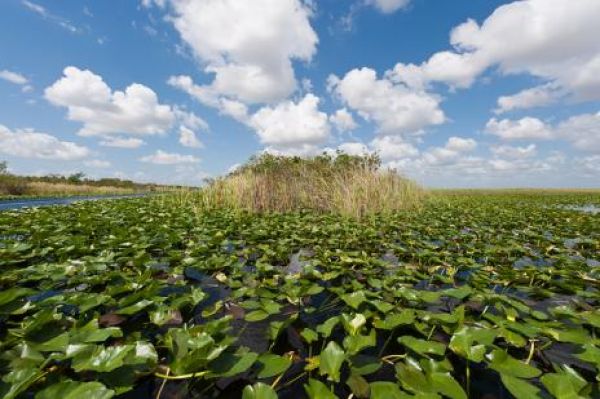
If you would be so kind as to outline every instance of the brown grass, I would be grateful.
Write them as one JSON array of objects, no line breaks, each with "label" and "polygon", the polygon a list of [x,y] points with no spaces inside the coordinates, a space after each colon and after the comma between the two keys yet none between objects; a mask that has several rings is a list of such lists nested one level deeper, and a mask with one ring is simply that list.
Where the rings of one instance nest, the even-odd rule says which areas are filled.
[{"label": "brown grass", "polygon": [[208,186],[196,193],[187,193],[182,195],[193,197],[197,205],[202,209],[227,208],[261,213],[266,212],[290,212],[302,210],[310,210],[320,212],[331,212],[358,218],[373,214],[390,212],[418,207],[421,203],[425,192],[413,182],[392,171],[379,169],[379,159],[371,157],[355,157],[339,154],[336,158],[324,155],[308,159],[278,157],[270,155],[265,155],[226,177],[212,181]]}]

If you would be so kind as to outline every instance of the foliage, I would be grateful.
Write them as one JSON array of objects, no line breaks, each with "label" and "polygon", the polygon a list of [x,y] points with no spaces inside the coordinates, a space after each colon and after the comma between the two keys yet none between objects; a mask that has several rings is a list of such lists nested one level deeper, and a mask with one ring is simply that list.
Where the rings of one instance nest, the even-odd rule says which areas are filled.
[{"label": "foliage", "polygon": [[237,212],[225,209],[199,213],[190,200],[171,207],[179,199],[141,198],[82,203],[67,207],[52,207],[0,213],[0,398],[34,397],[147,398],[163,397],[324,398],[377,398],[438,397],[594,398],[599,396],[600,348],[600,214],[579,212],[566,205],[600,204],[599,193],[469,193],[431,195],[421,209],[355,219],[329,213],[299,212],[285,214]]}]

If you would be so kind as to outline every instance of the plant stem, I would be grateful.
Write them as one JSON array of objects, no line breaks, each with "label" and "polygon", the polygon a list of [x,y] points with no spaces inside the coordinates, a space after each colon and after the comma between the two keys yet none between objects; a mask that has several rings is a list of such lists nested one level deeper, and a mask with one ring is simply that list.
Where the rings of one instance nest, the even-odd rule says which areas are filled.
[{"label": "plant stem", "polygon": [[201,377],[209,373],[209,372],[210,371],[207,370],[200,372],[181,375],[175,376],[170,376],[168,371],[167,374],[163,374],[157,372],[153,374],[155,375],[153,376],[167,380],[179,380],[192,378]]}]

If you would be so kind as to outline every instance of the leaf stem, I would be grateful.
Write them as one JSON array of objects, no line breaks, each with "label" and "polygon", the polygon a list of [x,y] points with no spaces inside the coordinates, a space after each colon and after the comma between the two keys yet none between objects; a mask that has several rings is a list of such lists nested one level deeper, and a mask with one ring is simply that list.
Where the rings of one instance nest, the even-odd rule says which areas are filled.
[{"label": "leaf stem", "polygon": [[209,373],[209,372],[210,371],[207,370],[200,372],[181,375],[175,376],[170,376],[168,370],[167,374],[163,374],[156,372],[154,374],[155,377],[161,378],[167,380],[179,380],[192,378],[201,377]]}]

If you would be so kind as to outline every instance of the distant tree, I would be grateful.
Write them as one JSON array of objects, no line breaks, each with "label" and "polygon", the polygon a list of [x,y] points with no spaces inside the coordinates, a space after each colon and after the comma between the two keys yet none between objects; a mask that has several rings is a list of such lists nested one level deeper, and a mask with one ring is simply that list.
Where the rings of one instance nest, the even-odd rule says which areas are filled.
[{"label": "distant tree", "polygon": [[8,174],[8,166],[6,161],[0,161],[0,175],[3,175]]},{"label": "distant tree", "polygon": [[71,174],[67,179],[69,182],[74,183],[78,183],[82,182],[85,177],[85,173],[81,172],[76,172],[78,173]]}]

